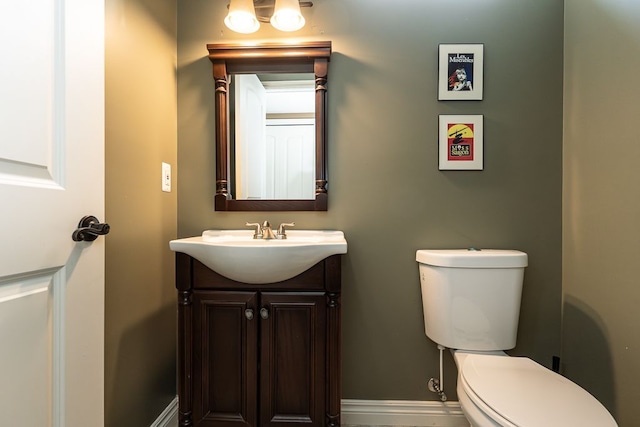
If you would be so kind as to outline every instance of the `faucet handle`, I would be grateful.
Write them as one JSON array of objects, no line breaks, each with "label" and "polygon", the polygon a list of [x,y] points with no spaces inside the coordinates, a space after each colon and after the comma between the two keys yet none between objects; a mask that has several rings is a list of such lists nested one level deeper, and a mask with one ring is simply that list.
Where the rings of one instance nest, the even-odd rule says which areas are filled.
[{"label": "faucet handle", "polygon": [[253,237],[255,239],[259,239],[263,237],[262,229],[261,225],[258,223],[252,223],[246,222],[245,226],[246,225],[248,227],[255,227],[255,231]]},{"label": "faucet handle", "polygon": [[286,231],[285,227],[291,227],[295,226],[295,222],[291,222],[293,223],[282,223],[279,225],[276,237],[278,239],[285,239],[287,238],[286,233]]}]

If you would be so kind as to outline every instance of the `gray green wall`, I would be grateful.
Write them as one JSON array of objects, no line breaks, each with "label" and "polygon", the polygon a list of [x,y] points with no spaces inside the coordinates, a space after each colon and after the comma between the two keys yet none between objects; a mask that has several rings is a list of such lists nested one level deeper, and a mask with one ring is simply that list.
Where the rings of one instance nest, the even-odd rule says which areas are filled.
[{"label": "gray green wall", "polygon": [[611,410],[622,427],[640,425],[637,403],[640,399],[640,315],[639,257],[640,217],[640,138],[634,128],[640,114],[640,86],[635,83],[640,63],[640,3],[623,0],[566,0],[565,42],[564,173],[563,325],[562,336],[563,373],[589,390]]},{"label": "gray green wall", "polygon": [[[176,236],[195,235],[208,228],[240,228],[246,220],[296,221],[301,228],[334,228],[346,231],[350,249],[344,260],[343,390],[345,398],[378,399],[433,399],[423,383],[437,372],[438,352],[423,334],[415,249],[426,247],[497,247],[521,249],[529,253],[518,346],[512,353],[528,355],[547,365],[562,351],[562,372],[595,394],[613,412],[622,427],[636,425],[635,402],[640,398],[638,340],[640,291],[636,285],[640,206],[636,187],[640,142],[634,132],[615,133],[635,123],[640,88],[633,84],[638,63],[640,5],[623,0],[579,0],[524,2],[501,0],[480,4],[471,0],[455,3],[465,14],[452,16],[450,5],[414,0],[396,4],[358,0],[318,0],[312,10],[304,10],[310,25],[291,37],[333,41],[329,96],[330,210],[325,213],[222,213],[213,211],[214,175],[212,84],[206,42],[287,40],[268,27],[252,36],[236,36],[221,25],[226,2],[176,2],[172,0],[107,0],[106,93],[107,221],[113,226],[107,244],[105,387],[106,426],[148,426],[175,396],[175,314],[172,254],[165,243]],[[485,43],[485,99],[480,102],[440,102],[436,101],[437,43]],[[481,172],[438,172],[436,141],[438,114],[485,114],[485,170]],[[174,192],[167,194],[158,190],[161,161],[174,165]],[[450,398],[455,399],[452,361],[448,357],[445,388]],[[562,111],[563,18],[564,27],[564,160],[562,164]],[[178,113],[176,109],[176,38],[178,53]]]},{"label": "gray green wall", "polygon": [[[176,37],[176,0],[106,0],[106,220],[112,227],[106,242],[105,396],[105,427],[134,427],[149,426],[176,396],[176,328],[173,254],[167,244],[177,233],[177,197],[175,183],[177,164]],[[174,192],[165,194],[161,190],[161,164],[164,160],[174,167]]]},{"label": "gray green wall", "polygon": [[[427,379],[438,374],[438,351],[424,334],[420,290],[414,251],[420,248],[510,248],[524,250],[530,257],[525,282],[518,344],[513,354],[525,354],[548,366],[560,350],[561,276],[563,2],[558,0],[480,2],[473,0],[451,2],[344,0],[318,0],[312,9],[303,11],[308,21],[306,28],[287,37],[269,27],[249,36],[235,34],[223,27],[226,1],[188,1],[178,2],[178,153],[180,177],[178,184],[178,232],[181,237],[196,235],[209,228],[243,228],[246,221],[296,222],[299,229],[343,229],[350,247],[343,260],[343,398],[433,400],[437,398],[426,390]],[[334,50],[330,65],[328,121],[329,181],[329,212],[226,213],[213,211],[214,179],[214,88],[205,44],[236,41],[280,41],[293,39],[332,40]],[[483,101],[437,102],[437,55],[439,43],[485,43],[485,84]],[[484,114],[485,171],[439,172],[436,152],[438,114]],[[454,400],[455,378],[452,359],[447,355],[446,392]]]}]

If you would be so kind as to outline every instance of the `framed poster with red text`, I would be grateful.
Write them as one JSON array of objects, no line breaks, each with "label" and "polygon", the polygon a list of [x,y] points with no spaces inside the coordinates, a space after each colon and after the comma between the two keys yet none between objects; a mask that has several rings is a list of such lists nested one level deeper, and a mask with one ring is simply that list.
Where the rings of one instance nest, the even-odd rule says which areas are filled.
[{"label": "framed poster with red text", "polygon": [[483,170],[483,115],[439,115],[439,170]]}]

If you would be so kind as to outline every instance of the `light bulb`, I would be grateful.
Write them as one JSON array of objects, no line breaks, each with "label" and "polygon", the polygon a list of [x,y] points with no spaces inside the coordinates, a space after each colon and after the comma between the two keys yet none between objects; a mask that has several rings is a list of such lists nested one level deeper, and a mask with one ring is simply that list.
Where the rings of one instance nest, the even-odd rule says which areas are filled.
[{"label": "light bulb", "polygon": [[255,32],[259,29],[260,25],[256,17],[253,0],[231,0],[229,7],[229,12],[224,21],[225,25],[232,30],[236,32],[247,34]]},{"label": "light bulb", "polygon": [[301,13],[298,0],[276,0],[274,12],[273,16],[271,18],[271,24],[277,29],[283,31],[295,31],[301,29],[305,24],[305,20]]}]

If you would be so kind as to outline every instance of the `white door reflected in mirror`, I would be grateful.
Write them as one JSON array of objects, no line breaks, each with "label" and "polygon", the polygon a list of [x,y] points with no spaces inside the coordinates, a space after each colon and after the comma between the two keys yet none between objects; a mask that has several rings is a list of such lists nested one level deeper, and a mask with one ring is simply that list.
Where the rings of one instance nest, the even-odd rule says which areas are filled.
[{"label": "white door reflected in mirror", "polygon": [[315,195],[315,97],[313,77],[305,75],[305,80],[272,80],[275,75],[238,74],[233,77],[232,83],[235,87],[235,189],[237,199],[256,199],[260,200],[281,199],[313,199]]}]

